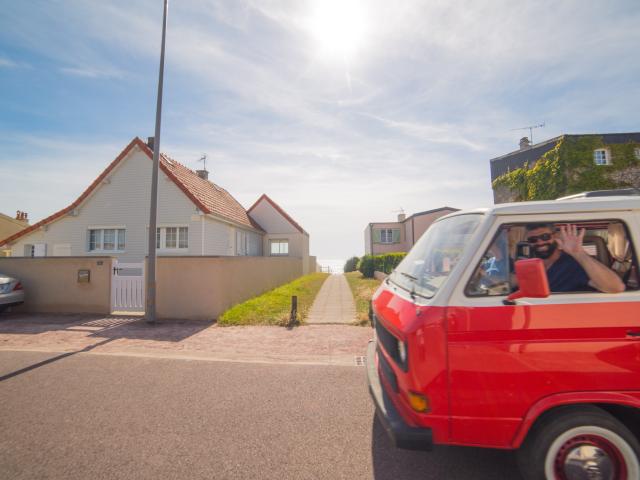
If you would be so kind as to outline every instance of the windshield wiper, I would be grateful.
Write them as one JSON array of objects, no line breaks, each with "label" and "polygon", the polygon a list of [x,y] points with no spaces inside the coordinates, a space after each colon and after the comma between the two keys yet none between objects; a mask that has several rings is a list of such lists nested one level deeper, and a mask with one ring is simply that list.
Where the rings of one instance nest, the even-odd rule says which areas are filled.
[{"label": "windshield wiper", "polygon": [[400,271],[399,273],[408,278],[414,281],[416,281],[418,280],[417,277],[416,277],[405,272]]},{"label": "windshield wiper", "polygon": [[413,301],[417,300],[416,299],[415,285],[418,279],[414,276],[405,272],[400,271],[399,273],[408,278],[412,280],[411,287],[410,296]]}]

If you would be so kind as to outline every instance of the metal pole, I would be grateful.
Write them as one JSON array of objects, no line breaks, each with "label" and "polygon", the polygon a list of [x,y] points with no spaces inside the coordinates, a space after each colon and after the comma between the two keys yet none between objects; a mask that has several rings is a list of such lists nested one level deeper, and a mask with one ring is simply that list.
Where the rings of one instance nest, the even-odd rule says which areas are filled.
[{"label": "metal pole", "polygon": [[162,35],[159,74],[157,96],[157,102],[155,128],[153,147],[153,163],[151,193],[150,213],[149,220],[148,255],[146,291],[146,319],[148,323],[156,323],[156,240],[157,218],[157,203],[158,181],[160,154],[161,116],[162,106],[163,79],[164,67],[165,44],[168,4],[168,0],[164,0]]}]

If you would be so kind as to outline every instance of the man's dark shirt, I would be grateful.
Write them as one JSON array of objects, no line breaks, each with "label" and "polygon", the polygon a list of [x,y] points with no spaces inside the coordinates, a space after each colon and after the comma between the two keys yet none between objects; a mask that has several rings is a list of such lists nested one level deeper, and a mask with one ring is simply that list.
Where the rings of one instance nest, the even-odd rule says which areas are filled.
[{"label": "man's dark shirt", "polygon": [[574,258],[562,251],[560,257],[551,266],[547,271],[547,275],[550,289],[551,292],[565,292],[591,290],[589,283],[589,278],[586,272]]}]

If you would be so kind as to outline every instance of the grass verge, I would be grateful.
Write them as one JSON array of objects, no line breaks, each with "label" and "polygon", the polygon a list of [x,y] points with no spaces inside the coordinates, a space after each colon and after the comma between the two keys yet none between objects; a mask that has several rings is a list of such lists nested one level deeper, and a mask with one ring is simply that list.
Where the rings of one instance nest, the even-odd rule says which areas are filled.
[{"label": "grass verge", "polygon": [[291,282],[234,306],[222,314],[218,320],[218,324],[224,326],[251,325],[286,325],[289,320],[291,304],[291,297],[295,295],[298,297],[298,319],[303,323],[314,300],[323,283],[329,275],[325,273],[313,273],[301,277]]},{"label": "grass verge", "polygon": [[345,274],[350,287],[353,294],[356,306],[356,316],[358,325],[366,326],[370,325],[368,316],[369,310],[369,303],[373,294],[377,289],[381,282],[375,279],[364,278],[360,272],[350,272]]}]

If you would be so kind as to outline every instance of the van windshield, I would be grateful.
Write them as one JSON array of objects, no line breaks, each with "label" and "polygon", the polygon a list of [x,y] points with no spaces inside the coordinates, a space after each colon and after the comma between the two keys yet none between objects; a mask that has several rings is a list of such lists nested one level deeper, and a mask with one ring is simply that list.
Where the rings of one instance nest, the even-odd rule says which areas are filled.
[{"label": "van windshield", "polygon": [[428,229],[390,276],[390,281],[402,288],[426,298],[432,298],[443,284],[463,253],[482,218],[482,214],[467,214],[455,216],[436,222]]}]

